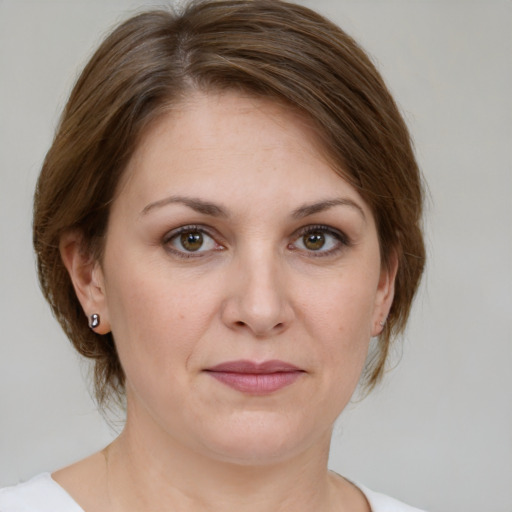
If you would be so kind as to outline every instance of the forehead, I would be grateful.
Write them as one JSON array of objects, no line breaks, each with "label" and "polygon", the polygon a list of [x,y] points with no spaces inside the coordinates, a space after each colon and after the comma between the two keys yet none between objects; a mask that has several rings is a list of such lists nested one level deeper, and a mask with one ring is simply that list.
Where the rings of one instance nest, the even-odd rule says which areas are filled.
[{"label": "forehead", "polygon": [[[306,152],[325,153],[321,147],[320,138],[317,134],[312,121],[288,105],[271,99],[234,91],[216,92],[197,92],[187,95],[184,100],[168,108],[143,134],[130,163],[139,163],[150,154],[160,150],[192,154],[201,150],[216,151],[220,153],[227,148],[239,155],[245,150],[253,151],[256,147],[259,151],[274,150],[283,145],[295,146],[295,150],[301,153]],[[165,141],[169,142],[166,148],[162,145]],[[274,137],[277,131],[280,137]],[[232,154],[223,153],[227,157]]]},{"label": "forehead", "polygon": [[274,101],[233,92],[218,93],[195,93],[160,117],[145,133],[128,165],[119,194],[129,193],[141,200],[150,201],[172,194],[189,193],[192,186],[196,195],[218,196],[230,201],[243,195],[245,201],[261,199],[260,194],[276,197],[292,191],[294,196],[303,200],[315,195],[329,194],[334,188],[359,198],[358,192],[336,173],[326,157],[312,123],[287,106]]}]

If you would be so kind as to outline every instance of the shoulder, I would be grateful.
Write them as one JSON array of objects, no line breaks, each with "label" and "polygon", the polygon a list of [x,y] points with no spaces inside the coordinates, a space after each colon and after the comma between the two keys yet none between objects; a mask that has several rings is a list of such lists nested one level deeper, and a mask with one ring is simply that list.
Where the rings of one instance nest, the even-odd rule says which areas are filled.
[{"label": "shoulder", "polygon": [[364,494],[371,507],[372,512],[425,512],[421,510],[408,505],[386,495],[372,491],[365,487],[359,484],[356,484]]},{"label": "shoulder", "polygon": [[11,487],[7,487],[0,489],[0,512],[83,512],[83,510],[51,477],[50,473],[43,473],[26,482]]}]

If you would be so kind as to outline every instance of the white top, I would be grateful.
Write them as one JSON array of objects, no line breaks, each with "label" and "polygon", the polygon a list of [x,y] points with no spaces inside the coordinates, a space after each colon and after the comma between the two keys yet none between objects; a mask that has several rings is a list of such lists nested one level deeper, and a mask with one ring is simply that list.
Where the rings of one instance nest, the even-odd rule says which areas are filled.
[{"label": "white top", "polygon": [[[85,512],[60,485],[51,478],[50,473],[43,473],[26,482],[15,486],[0,489],[0,512]],[[371,506],[372,512],[423,512],[418,509],[411,507],[385,495],[371,491],[362,486],[358,485],[366,497]]]}]

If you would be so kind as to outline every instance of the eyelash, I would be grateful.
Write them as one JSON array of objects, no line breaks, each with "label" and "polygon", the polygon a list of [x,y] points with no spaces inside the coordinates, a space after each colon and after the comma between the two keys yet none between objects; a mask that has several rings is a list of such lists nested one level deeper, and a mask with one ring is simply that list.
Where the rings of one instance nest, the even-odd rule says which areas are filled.
[{"label": "eyelash", "polygon": [[[311,257],[328,257],[336,254],[352,244],[349,239],[344,233],[326,225],[310,225],[302,228],[293,235],[293,241],[286,246],[291,250],[296,251],[302,251]],[[223,245],[218,243],[215,236],[204,226],[198,225],[186,225],[171,231],[165,235],[162,243],[166,250],[174,255],[184,259],[203,257],[211,251],[207,250],[203,251],[183,251],[173,248],[169,243],[184,233],[191,233],[195,232],[204,234],[214,241],[216,245],[215,251],[221,251],[225,249]],[[314,233],[326,234],[331,236],[339,242],[334,248],[327,250],[316,250],[299,249],[294,246],[297,240]]]},{"label": "eyelash", "polygon": [[[310,257],[326,257],[335,255],[345,248],[350,246],[351,242],[347,236],[342,232],[329,226],[323,225],[310,225],[302,228],[298,231],[297,236],[294,237],[294,243],[298,240],[310,234],[319,233],[330,235],[339,242],[334,248],[323,251],[305,250]],[[291,243],[287,246],[292,250],[296,250]]]},{"label": "eyelash", "polygon": [[185,233],[195,233],[193,232],[204,234],[213,240],[216,246],[215,251],[219,251],[224,250],[224,246],[216,242],[216,238],[210,231],[203,226],[197,225],[187,225],[176,229],[166,234],[162,242],[166,250],[174,255],[184,259],[203,257],[208,251],[192,251],[188,252],[179,250],[174,248],[170,245],[170,242]]}]

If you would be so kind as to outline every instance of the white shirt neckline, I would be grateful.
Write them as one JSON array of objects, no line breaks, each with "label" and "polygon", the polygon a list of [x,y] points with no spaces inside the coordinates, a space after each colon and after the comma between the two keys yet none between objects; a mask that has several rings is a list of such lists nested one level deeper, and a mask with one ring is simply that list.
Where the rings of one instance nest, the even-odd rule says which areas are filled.
[{"label": "white shirt neckline", "polygon": [[[50,472],[44,472],[19,485],[0,489],[0,503],[2,512],[8,512],[12,511],[19,512],[85,512],[68,493],[65,489],[52,478]],[[377,493],[358,483],[354,483],[363,493],[370,505],[372,512],[422,512],[421,510],[411,507],[383,494]]]}]

